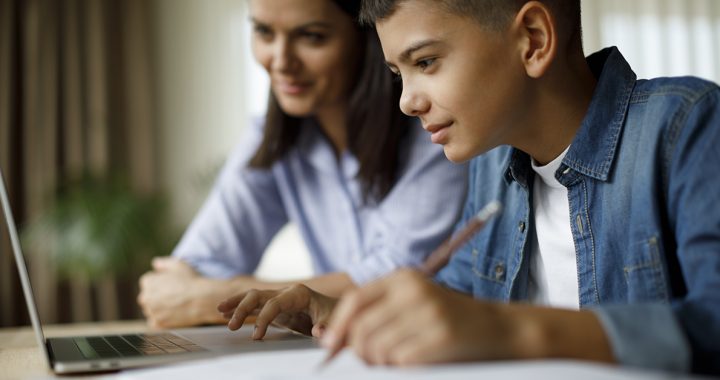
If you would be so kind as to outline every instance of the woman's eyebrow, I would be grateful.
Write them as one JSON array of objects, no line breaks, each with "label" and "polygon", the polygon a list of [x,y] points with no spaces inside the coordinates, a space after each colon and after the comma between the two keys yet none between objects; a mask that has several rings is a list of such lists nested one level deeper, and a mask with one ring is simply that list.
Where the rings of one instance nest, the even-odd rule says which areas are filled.
[{"label": "woman's eyebrow", "polygon": [[[313,21],[306,23],[293,27],[294,30],[303,29],[312,27],[331,28],[331,23],[323,21]],[[254,25],[270,26],[271,24],[262,21],[252,17],[250,19],[251,23],[256,24]]]}]

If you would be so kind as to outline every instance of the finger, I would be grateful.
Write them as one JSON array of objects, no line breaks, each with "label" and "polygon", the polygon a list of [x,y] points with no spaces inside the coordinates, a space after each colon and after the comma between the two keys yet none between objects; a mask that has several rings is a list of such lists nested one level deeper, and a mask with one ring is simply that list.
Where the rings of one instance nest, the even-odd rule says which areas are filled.
[{"label": "finger", "polygon": [[217,306],[217,310],[224,313],[232,312],[237,306],[245,297],[248,292],[242,292],[223,301]]},{"label": "finger", "polygon": [[452,347],[448,347],[442,342],[451,342],[451,340],[446,339],[447,335],[445,330],[438,326],[430,324],[429,328],[421,333],[414,333],[404,330],[404,337],[399,337],[390,351],[388,351],[386,359],[387,364],[402,366],[408,366],[433,363],[439,363],[451,361],[452,357]]},{"label": "finger", "polygon": [[152,266],[154,270],[159,271],[169,270],[172,269],[174,264],[179,260],[173,257],[169,256],[165,256],[161,257],[156,257],[152,259]]},{"label": "finger", "polygon": [[141,290],[146,290],[144,289],[152,288],[152,282],[155,276],[156,276],[155,272],[152,271],[148,271],[143,274],[139,279],[139,286]]},{"label": "finger", "polygon": [[293,314],[307,310],[310,304],[312,291],[304,285],[295,285],[279,293],[275,292],[274,297],[268,297],[256,319],[256,328],[253,335],[253,339],[260,339],[265,335],[268,325],[281,313]]},{"label": "finger", "polygon": [[142,308],[144,308],[146,301],[144,293],[142,291],[137,295],[136,300],[137,304]]},{"label": "finger", "polygon": [[[394,317],[385,321],[381,328],[377,329],[372,335],[366,338],[363,347],[363,353],[360,357],[370,364],[381,365],[386,365],[392,362],[390,355],[396,347],[402,344],[407,340],[412,338],[416,335],[424,333],[425,328],[420,326],[414,313],[405,313],[397,313]],[[351,342],[351,346],[356,353],[357,351],[354,342]],[[353,337],[358,337],[354,334]]]},{"label": "finger", "polygon": [[197,272],[189,265],[185,262],[180,259],[170,256],[165,256],[163,257],[155,257],[152,262],[153,269],[157,271],[162,272],[172,271],[182,273],[188,275],[197,275]]},{"label": "finger", "polygon": [[359,313],[365,308],[381,299],[388,292],[388,285],[392,282],[391,277],[387,277],[360,288],[349,292],[342,296],[330,319],[321,344],[332,352],[336,352],[346,341],[350,327]]},{"label": "finger", "polygon": [[284,293],[274,298],[270,299],[265,303],[257,317],[255,323],[255,330],[253,333],[253,339],[258,340],[265,336],[269,324],[280,314],[284,312],[292,312],[292,304],[287,301],[287,297],[283,297]]},{"label": "finger", "polygon": [[[254,323],[256,317],[260,310],[257,308],[253,310],[245,317],[243,324],[247,324]],[[223,318],[227,320],[228,323],[234,313],[235,309],[233,309],[228,312],[222,313]]]},{"label": "finger", "polygon": [[321,338],[324,334],[327,328],[332,313],[339,301],[338,299],[327,296],[309,289],[309,309],[308,311],[312,318],[313,324],[311,331],[311,335],[317,338]]},{"label": "finger", "polygon": [[[348,344],[356,353],[360,357],[371,363],[378,364],[383,364],[378,362],[378,352],[376,352],[378,344],[378,338],[386,334],[388,329],[392,329],[399,324],[398,320],[404,321],[403,316],[408,314],[408,309],[402,301],[385,298],[368,307],[359,314],[350,329]],[[411,321],[407,321],[417,328],[418,326]]]},{"label": "finger", "polygon": [[261,292],[256,290],[252,290],[247,292],[244,298],[239,302],[228,323],[228,326],[230,330],[234,331],[240,328],[248,315],[256,308],[262,306],[261,299]]}]

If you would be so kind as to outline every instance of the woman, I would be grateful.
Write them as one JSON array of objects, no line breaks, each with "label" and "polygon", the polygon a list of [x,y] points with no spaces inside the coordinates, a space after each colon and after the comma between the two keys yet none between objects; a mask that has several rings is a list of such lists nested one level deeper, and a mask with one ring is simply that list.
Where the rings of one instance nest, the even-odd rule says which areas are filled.
[{"label": "woman", "polygon": [[271,78],[270,102],[265,120],[252,128],[226,164],[212,192],[171,257],[154,260],[154,270],[143,276],[138,300],[151,326],[169,327],[226,322],[216,309],[217,302],[249,288],[278,289],[290,283],[261,281],[251,276],[272,236],[287,222],[296,223],[310,252],[316,276],[301,283],[330,296],[384,275],[400,266],[416,265],[447,236],[459,215],[466,182],[466,166],[449,164],[440,148],[432,144],[416,122],[403,116],[397,107],[401,90],[384,64],[383,54],[374,30],[361,28],[355,21],[361,1],[325,0],[250,0],[250,10],[253,27],[253,54]]}]

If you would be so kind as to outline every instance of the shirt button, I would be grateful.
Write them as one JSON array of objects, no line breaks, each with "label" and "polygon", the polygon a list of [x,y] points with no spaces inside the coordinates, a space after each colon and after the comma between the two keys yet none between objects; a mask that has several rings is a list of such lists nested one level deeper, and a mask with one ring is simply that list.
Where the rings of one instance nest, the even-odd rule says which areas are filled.
[{"label": "shirt button", "polygon": [[524,221],[520,221],[518,224],[518,230],[522,233],[524,233],[525,229],[525,225]]},{"label": "shirt button", "polygon": [[495,267],[495,276],[496,280],[501,280],[504,275],[505,271],[504,266],[503,264],[497,264]]}]

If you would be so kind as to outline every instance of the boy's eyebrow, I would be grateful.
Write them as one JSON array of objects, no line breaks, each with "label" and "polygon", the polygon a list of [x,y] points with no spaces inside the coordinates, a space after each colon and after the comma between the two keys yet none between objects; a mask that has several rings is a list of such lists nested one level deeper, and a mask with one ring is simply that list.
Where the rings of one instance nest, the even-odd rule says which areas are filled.
[{"label": "boy's eyebrow", "polygon": [[441,40],[431,39],[427,39],[425,40],[417,41],[412,44],[401,53],[399,57],[400,62],[409,62],[412,54],[418,50],[432,45],[441,43]]}]

